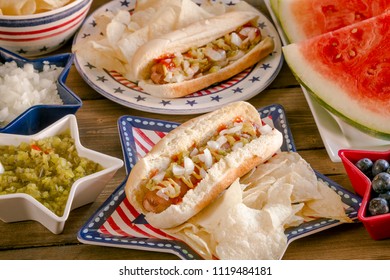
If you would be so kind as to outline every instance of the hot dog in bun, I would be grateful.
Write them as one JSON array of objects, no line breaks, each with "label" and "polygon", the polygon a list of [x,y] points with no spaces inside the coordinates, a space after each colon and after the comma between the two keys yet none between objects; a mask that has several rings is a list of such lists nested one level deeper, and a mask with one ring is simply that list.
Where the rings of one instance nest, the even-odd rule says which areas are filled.
[{"label": "hot dog in bun", "polygon": [[158,142],[145,157],[139,160],[130,173],[125,188],[126,196],[137,211],[144,214],[148,223],[157,228],[171,228],[183,223],[207,206],[238,178],[242,176],[259,164],[267,160],[279,150],[283,141],[282,134],[277,130],[263,123],[256,109],[247,102],[239,101],[228,105],[213,112],[189,120],[173,130]]},{"label": "hot dog in bun", "polygon": [[256,63],[274,50],[273,38],[267,37],[263,38],[257,23],[259,14],[252,11],[233,11],[194,23],[184,28],[171,32],[149,41],[142,46],[135,52],[132,62],[132,71],[138,81],[139,86],[146,92],[162,98],[178,98],[205,88],[213,84],[230,78]]}]

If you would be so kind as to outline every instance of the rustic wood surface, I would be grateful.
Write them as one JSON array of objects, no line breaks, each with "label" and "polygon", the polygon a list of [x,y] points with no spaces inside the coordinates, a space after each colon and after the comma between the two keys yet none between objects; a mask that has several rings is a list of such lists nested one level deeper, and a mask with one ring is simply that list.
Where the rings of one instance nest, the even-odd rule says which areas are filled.
[{"label": "rustic wood surface", "polygon": [[[77,239],[77,232],[125,178],[125,171],[122,167],[107,185],[95,202],[72,211],[62,234],[54,235],[37,222],[30,221],[11,223],[4,223],[0,221],[0,259],[71,259],[102,259],[106,260],[125,259],[178,259],[175,255],[169,254],[82,244]],[[335,163],[330,160],[324,146],[310,110],[301,89],[288,67],[284,64],[278,76],[268,88],[248,101],[258,108],[276,103],[280,104],[284,107],[297,150],[304,159],[310,163],[313,168],[322,173],[348,190],[353,190],[341,163]],[[119,158],[123,158],[117,126],[117,119],[123,115],[131,115],[183,122],[195,115],[162,115],[134,110],[115,103],[107,99],[96,92],[84,81],[73,65],[66,83],[83,101],[83,105],[76,115],[80,131],[81,142],[86,147]],[[295,241],[290,244],[283,258],[299,260],[304,259],[390,259],[390,240],[373,241],[361,223],[341,225],[327,230]],[[107,0],[95,0],[90,12],[107,2]],[[69,52],[71,47],[69,42],[60,52]]]}]

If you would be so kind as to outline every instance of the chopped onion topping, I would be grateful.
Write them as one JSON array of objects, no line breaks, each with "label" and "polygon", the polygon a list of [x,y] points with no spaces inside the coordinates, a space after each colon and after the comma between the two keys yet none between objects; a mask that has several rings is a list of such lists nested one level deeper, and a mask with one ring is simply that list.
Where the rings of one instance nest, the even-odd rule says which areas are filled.
[{"label": "chopped onion topping", "polygon": [[155,193],[158,195],[158,196],[168,201],[169,199],[169,197],[166,193],[166,188],[162,188],[160,189]]},{"label": "chopped onion topping", "polygon": [[195,166],[193,161],[188,157],[185,157],[184,159],[184,163],[185,175],[191,175],[194,171]]},{"label": "chopped onion topping", "polygon": [[226,58],[226,52],[223,50],[219,51],[212,49],[214,48],[208,47],[206,47],[204,52],[205,56],[206,56],[212,60],[214,61],[218,61],[225,60]]},{"label": "chopped onion topping", "polygon": [[241,47],[242,43],[242,39],[234,32],[232,33],[231,34],[231,42],[238,47]]},{"label": "chopped onion topping", "polygon": [[185,174],[185,168],[177,164],[174,164],[172,168],[172,171],[175,176],[181,176]]},{"label": "chopped onion topping", "polygon": [[207,144],[207,146],[214,150],[218,150],[220,148],[220,144],[216,141],[208,141]]},{"label": "chopped onion topping", "polygon": [[0,161],[0,174],[3,174],[5,170],[2,164],[1,163]]},{"label": "chopped onion topping", "polygon": [[241,131],[243,126],[243,124],[241,123],[238,124],[229,129],[225,129],[219,132],[221,133],[218,134],[222,135],[229,134],[233,134]]},{"label": "chopped onion topping", "polygon": [[243,147],[244,146],[243,142],[237,142],[233,145],[232,150],[235,151]]},{"label": "chopped onion topping", "polygon": [[272,127],[267,124],[264,125],[260,127],[259,128],[260,133],[263,134],[267,134],[271,132],[272,132]]},{"label": "chopped onion topping", "polygon": [[257,34],[257,29],[253,27],[245,27],[238,33],[241,35],[250,38],[248,39],[252,41],[256,38]]},{"label": "chopped onion topping", "polygon": [[224,144],[228,141],[226,137],[222,135],[215,141],[208,141],[207,143],[207,147],[208,145],[211,149],[216,150],[217,150]]},{"label": "chopped onion topping", "polygon": [[207,168],[211,168],[213,161],[212,156],[210,150],[206,148],[204,151],[204,156],[205,160],[204,162]]},{"label": "chopped onion topping", "polygon": [[200,151],[196,148],[195,148],[191,151],[190,156],[192,157],[198,154],[199,152]]},{"label": "chopped onion topping", "polygon": [[165,173],[166,172],[160,172],[158,173],[150,179],[154,180],[153,181],[157,183],[160,182],[164,179]]}]

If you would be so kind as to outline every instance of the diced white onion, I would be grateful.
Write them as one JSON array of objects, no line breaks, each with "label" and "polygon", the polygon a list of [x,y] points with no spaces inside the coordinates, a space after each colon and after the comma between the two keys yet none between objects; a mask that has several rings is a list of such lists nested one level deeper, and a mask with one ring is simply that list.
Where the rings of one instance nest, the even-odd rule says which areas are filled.
[{"label": "diced white onion", "polygon": [[220,148],[220,144],[216,141],[208,141],[207,144],[207,146],[213,150],[218,150]]},{"label": "diced white onion", "polygon": [[221,146],[227,142],[228,141],[226,137],[222,135],[223,136],[220,136],[217,140],[217,141]]},{"label": "diced white onion", "polygon": [[210,168],[211,167],[213,162],[212,157],[210,150],[206,148],[204,151],[204,157],[205,161],[204,162],[207,168]]},{"label": "diced white onion", "polygon": [[242,130],[243,124],[241,123],[237,125],[236,125],[229,129],[225,129],[220,132],[219,134],[222,135],[229,134],[233,134],[238,132]]},{"label": "diced white onion", "polygon": [[5,170],[2,164],[1,163],[0,161],[0,174],[2,174],[6,171]]},{"label": "diced white onion", "polygon": [[10,62],[0,63],[0,127],[5,126],[23,112],[34,105],[43,104],[56,104],[61,105],[63,102],[58,93],[56,82],[57,79],[64,67],[58,67],[54,65],[50,65],[48,61],[43,62],[43,68],[40,72],[34,68],[34,65],[30,63],[26,63],[20,67],[19,67],[14,60]]},{"label": "diced white onion", "polygon": [[160,172],[158,173],[154,176],[152,178],[153,181],[157,183],[162,181],[165,175],[165,172]]},{"label": "diced white onion", "polygon": [[242,41],[240,37],[234,32],[232,33],[231,34],[231,42],[238,47],[241,47],[242,43]]},{"label": "diced white onion", "polygon": [[255,38],[252,36],[256,36],[257,29],[254,27],[245,27],[240,30],[239,34],[246,37]]},{"label": "diced white onion", "polygon": [[168,201],[169,200],[169,196],[164,192],[166,192],[166,188],[163,188],[159,190],[155,193],[158,195],[158,196]]},{"label": "diced white onion", "polygon": [[174,164],[172,168],[172,171],[175,176],[181,176],[185,174],[185,168],[177,164]]},{"label": "diced white onion", "polygon": [[260,133],[263,134],[267,134],[271,132],[272,132],[272,127],[267,124],[264,125],[260,127],[259,128]]},{"label": "diced white onion", "polygon": [[237,142],[233,145],[232,150],[235,151],[243,147],[243,142]]},{"label": "diced white onion", "polygon": [[191,175],[194,171],[195,166],[193,161],[190,158],[186,157],[184,159],[184,163],[185,175]]},{"label": "diced white onion", "polygon": [[192,157],[198,154],[199,152],[200,151],[196,148],[195,148],[191,151],[190,156]]},{"label": "diced white onion", "polygon": [[214,61],[220,61],[226,59],[226,52],[224,50],[220,51],[214,50],[214,49],[210,47],[206,47],[204,53],[207,57]]}]

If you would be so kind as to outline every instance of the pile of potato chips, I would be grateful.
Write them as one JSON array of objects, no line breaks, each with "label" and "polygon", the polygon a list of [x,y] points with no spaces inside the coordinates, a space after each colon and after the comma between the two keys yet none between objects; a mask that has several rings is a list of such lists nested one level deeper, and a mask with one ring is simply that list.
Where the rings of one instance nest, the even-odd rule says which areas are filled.
[{"label": "pile of potato chips", "polygon": [[93,65],[98,68],[118,72],[131,81],[136,82],[129,65],[136,50],[142,45],[148,41],[159,36],[187,26],[195,22],[234,10],[249,10],[258,12],[255,8],[243,1],[233,6],[228,6],[223,3],[216,1],[205,1],[199,6],[191,0],[137,0],[134,11],[130,14],[127,10],[109,11],[95,14],[94,18],[98,32],[84,40],[79,41],[72,47],[72,52],[76,53]]},{"label": "pile of potato chips", "polygon": [[19,0],[15,1],[9,0],[0,0],[0,15],[28,15],[40,13],[50,11],[64,6],[75,0]]},{"label": "pile of potato chips", "polygon": [[318,179],[310,166],[298,153],[290,152],[280,152],[265,163],[260,165],[250,173],[234,183],[214,202],[198,214],[182,225],[166,231],[170,234],[185,242],[206,259],[280,259],[287,247],[287,238],[284,232],[287,228],[298,226],[303,223],[318,218],[326,218],[338,220],[342,222],[352,222],[350,218],[346,215],[344,206],[339,195],[331,189],[322,181]]}]

